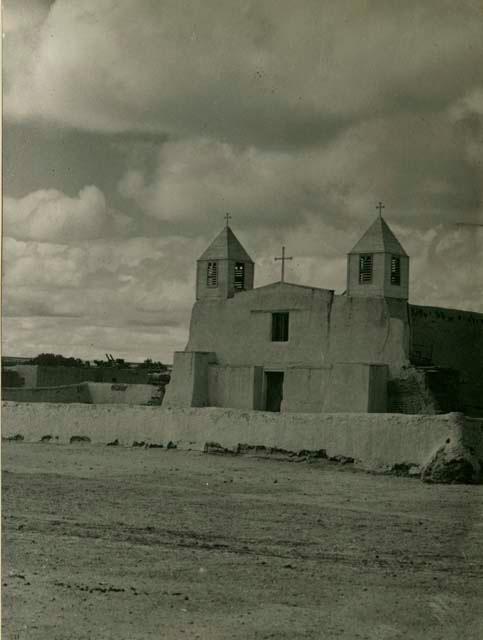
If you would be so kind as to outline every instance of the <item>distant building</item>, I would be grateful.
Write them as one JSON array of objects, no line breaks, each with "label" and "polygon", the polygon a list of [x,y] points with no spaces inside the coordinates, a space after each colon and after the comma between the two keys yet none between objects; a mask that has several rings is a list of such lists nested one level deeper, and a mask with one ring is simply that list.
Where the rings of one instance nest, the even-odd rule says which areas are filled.
[{"label": "distant building", "polygon": [[54,366],[31,364],[10,365],[7,369],[16,371],[26,380],[23,386],[32,388],[43,387],[51,387],[65,385],[76,384],[89,381],[94,382],[133,384],[149,384],[150,371],[147,369],[123,367],[111,367],[107,366],[101,367]]},{"label": "distant building", "polygon": [[164,396],[164,389],[170,378],[169,367],[163,367],[161,371],[144,366],[130,366],[125,363],[121,366],[69,366],[29,364],[12,364],[8,366],[3,362],[2,373],[2,399],[7,401],[26,402],[67,402],[143,404],[160,405]]},{"label": "distant building", "polygon": [[347,256],[347,291],[337,296],[333,290],[297,285],[281,281],[254,289],[254,263],[227,224],[197,262],[196,301],[192,311],[189,340],[185,351],[175,353],[172,377],[163,403],[175,407],[215,406],[288,412],[375,412],[434,413],[458,410],[476,416],[483,416],[483,314],[408,304],[410,258],[380,214]]}]

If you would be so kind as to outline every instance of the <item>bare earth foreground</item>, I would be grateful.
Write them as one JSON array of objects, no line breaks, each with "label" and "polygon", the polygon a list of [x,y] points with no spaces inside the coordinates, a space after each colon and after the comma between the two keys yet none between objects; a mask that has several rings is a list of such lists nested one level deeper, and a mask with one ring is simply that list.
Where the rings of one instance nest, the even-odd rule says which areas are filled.
[{"label": "bare earth foreground", "polygon": [[419,480],[370,475],[328,462],[309,463],[211,455],[173,450],[71,445],[9,443],[3,444],[3,638],[13,639],[103,639],[200,638],[204,639],[299,638],[390,639],[483,638],[483,487],[423,485]]}]

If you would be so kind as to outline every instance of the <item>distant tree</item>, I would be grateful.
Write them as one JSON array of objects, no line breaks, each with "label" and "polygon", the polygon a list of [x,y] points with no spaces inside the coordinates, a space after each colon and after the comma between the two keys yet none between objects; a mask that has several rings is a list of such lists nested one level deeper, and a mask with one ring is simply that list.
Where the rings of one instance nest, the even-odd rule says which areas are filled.
[{"label": "distant tree", "polygon": [[111,358],[113,359],[99,360],[95,360],[93,361],[96,366],[106,368],[106,367],[115,368],[123,368],[127,366],[125,359],[119,358],[115,358],[117,359]]},{"label": "distant tree", "polygon": [[70,357],[65,357],[59,354],[47,353],[42,353],[28,361],[28,364],[32,364],[46,366],[57,366],[78,367],[82,367],[86,365],[81,359]]},{"label": "distant tree", "polygon": [[111,362],[104,360],[99,360],[95,359],[94,362],[94,364],[98,367],[108,367],[112,366]]},{"label": "distant tree", "polygon": [[143,368],[148,369],[152,371],[163,371],[167,369],[166,365],[165,365],[159,361],[154,361],[150,358],[147,358],[144,362],[138,365],[139,368]]}]

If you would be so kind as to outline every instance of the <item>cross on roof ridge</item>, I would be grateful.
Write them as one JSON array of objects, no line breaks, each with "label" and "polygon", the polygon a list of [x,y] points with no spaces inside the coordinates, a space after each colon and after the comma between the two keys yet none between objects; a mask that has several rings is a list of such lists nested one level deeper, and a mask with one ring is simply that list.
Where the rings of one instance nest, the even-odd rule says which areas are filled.
[{"label": "cross on roof ridge", "polygon": [[282,246],[282,256],[280,257],[275,257],[274,260],[276,261],[280,260],[282,262],[281,267],[281,282],[284,282],[285,272],[285,261],[290,260],[294,259],[293,258],[292,256],[285,256],[285,246]]}]

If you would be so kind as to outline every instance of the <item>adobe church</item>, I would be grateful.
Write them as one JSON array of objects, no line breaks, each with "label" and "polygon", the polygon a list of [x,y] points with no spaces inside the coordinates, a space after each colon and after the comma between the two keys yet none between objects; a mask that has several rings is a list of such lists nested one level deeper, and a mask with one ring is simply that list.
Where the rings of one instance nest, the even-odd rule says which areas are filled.
[{"label": "adobe church", "polygon": [[228,223],[197,261],[196,298],[192,313],[189,340],[185,350],[175,353],[172,377],[164,401],[167,407],[221,407],[282,412],[388,412],[422,414],[461,411],[470,416],[483,417],[483,314],[408,304],[410,258],[381,214],[347,255],[347,290],[341,295],[336,295],[333,290],[284,282],[282,259],[282,281],[254,289],[255,264],[237,238]]}]

